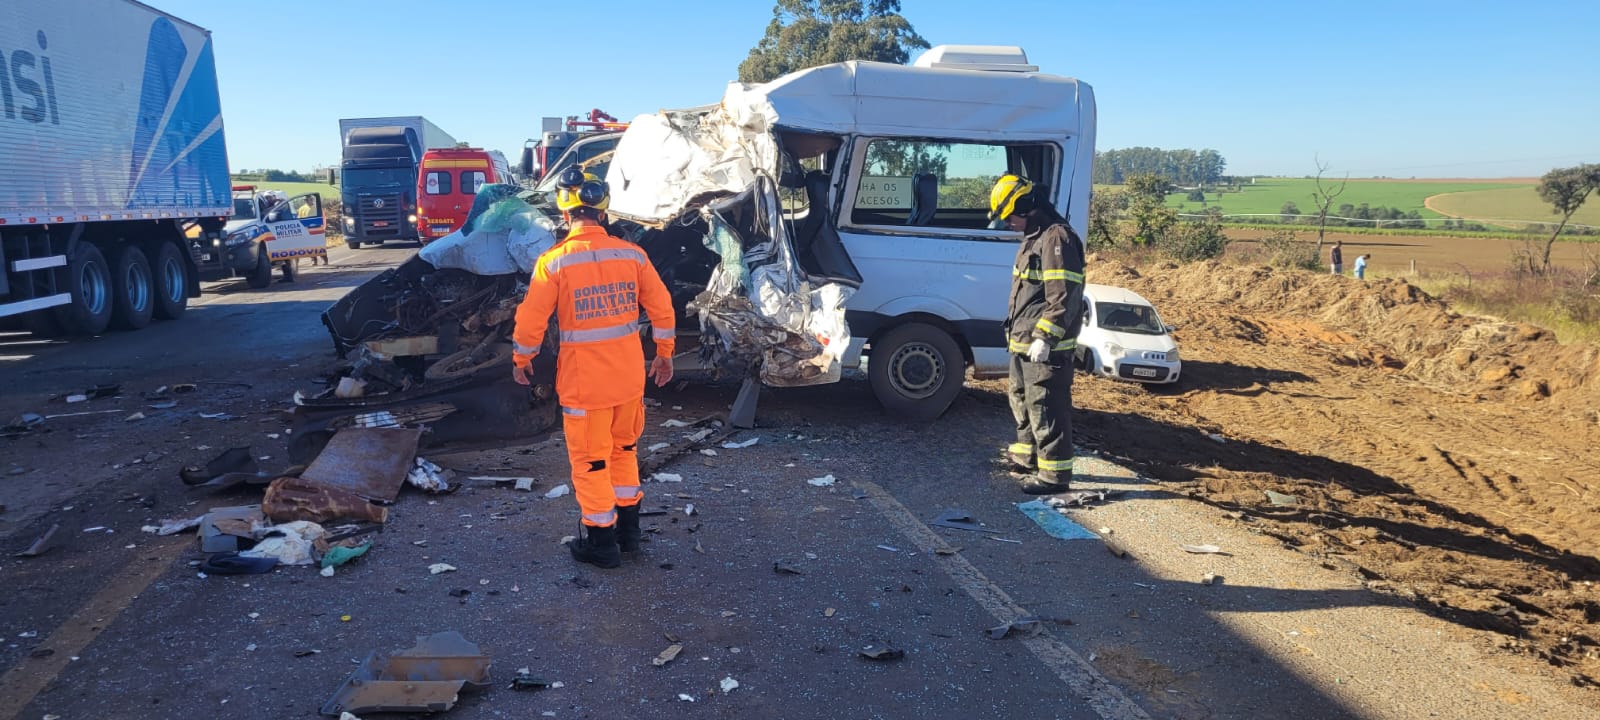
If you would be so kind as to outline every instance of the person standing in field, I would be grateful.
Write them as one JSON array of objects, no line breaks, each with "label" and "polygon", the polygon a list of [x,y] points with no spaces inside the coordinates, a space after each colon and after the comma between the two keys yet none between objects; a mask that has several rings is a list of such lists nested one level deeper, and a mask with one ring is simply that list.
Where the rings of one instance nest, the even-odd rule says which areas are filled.
[{"label": "person standing in field", "polygon": [[1361,254],[1356,260],[1354,266],[1354,274],[1357,279],[1364,279],[1366,269],[1370,255],[1368,254]]},{"label": "person standing in field", "polygon": [[1342,275],[1343,264],[1342,259],[1342,241],[1336,241],[1330,251],[1330,263],[1332,275]]}]

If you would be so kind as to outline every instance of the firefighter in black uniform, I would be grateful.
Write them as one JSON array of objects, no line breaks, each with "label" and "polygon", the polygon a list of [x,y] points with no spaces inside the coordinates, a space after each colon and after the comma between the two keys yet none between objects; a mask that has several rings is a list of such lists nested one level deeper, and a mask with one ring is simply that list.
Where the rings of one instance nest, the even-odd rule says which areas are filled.
[{"label": "firefighter in black uniform", "polygon": [[1020,485],[1024,493],[1042,495],[1069,491],[1074,457],[1071,427],[1071,390],[1076,339],[1083,318],[1084,254],[1083,243],[1029,180],[1009,174],[1001,177],[990,194],[991,218],[1025,234],[1015,262],[1005,330],[1010,353],[1010,404],[1016,425],[1016,441],[1007,448],[1007,459],[1020,470],[1035,473]]}]

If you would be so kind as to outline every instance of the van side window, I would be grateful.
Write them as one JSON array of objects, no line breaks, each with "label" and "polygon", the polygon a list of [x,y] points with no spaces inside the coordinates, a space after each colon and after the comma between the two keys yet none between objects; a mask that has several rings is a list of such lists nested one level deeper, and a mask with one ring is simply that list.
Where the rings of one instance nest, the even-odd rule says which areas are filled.
[{"label": "van side window", "polygon": [[849,218],[852,225],[983,230],[990,228],[988,201],[990,190],[1001,175],[1012,172],[1028,178],[1053,178],[1059,152],[1052,144],[997,144],[927,140],[873,139],[867,143],[860,177]]},{"label": "van side window", "polygon": [[486,183],[487,174],[483,171],[463,171],[461,174],[461,183],[462,194],[475,195],[478,191]]},{"label": "van side window", "polygon": [[426,173],[425,182],[425,193],[431,195],[446,195],[452,193],[452,178],[450,173],[445,171],[431,171]]}]

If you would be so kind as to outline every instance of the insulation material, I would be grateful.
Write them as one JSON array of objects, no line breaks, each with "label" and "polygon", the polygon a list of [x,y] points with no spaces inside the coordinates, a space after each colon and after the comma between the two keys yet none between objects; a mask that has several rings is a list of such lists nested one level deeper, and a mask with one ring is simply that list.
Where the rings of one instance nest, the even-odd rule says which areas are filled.
[{"label": "insulation material", "polygon": [[426,245],[417,254],[435,268],[459,269],[478,275],[488,276],[531,273],[537,257],[556,244],[555,226],[553,222],[520,199],[512,198],[496,202],[485,212],[472,232],[457,231]]},{"label": "insulation material", "polygon": [[779,151],[766,116],[745,112],[730,113],[723,105],[638,116],[619,143],[606,177],[612,192],[610,213],[646,224],[660,225],[682,213],[696,199],[710,195],[739,193],[749,187],[759,175],[777,170]]}]

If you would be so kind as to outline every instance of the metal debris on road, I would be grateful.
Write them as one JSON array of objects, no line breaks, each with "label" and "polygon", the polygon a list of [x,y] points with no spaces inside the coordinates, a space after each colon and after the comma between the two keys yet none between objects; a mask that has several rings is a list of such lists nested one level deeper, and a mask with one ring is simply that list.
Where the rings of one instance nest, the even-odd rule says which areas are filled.
[{"label": "metal debris on road", "polygon": [[655,482],[682,482],[683,478],[680,474],[659,472],[651,475],[650,479]]},{"label": "metal debris on road", "polygon": [[1092,502],[1101,502],[1121,494],[1120,491],[1100,490],[1088,490],[1086,491],[1075,491],[1053,495],[1043,501],[1048,504],[1059,509],[1072,506],[1085,507]]},{"label": "metal debris on road", "polygon": [[860,650],[859,655],[864,658],[876,661],[886,661],[902,659],[905,654],[903,650],[887,646],[875,645],[870,645]]},{"label": "metal debris on road", "polygon": [[1226,555],[1220,547],[1214,544],[1192,545],[1179,545],[1184,552],[1195,554],[1219,554]]},{"label": "metal debris on road", "polygon": [[180,470],[180,477],[185,484],[193,486],[207,484],[225,475],[243,474],[254,475],[259,474],[259,468],[251,446],[229,448],[203,466],[193,465],[186,466]]},{"label": "metal debris on road", "polygon": [[407,473],[406,482],[412,486],[431,493],[443,493],[452,491],[450,480],[453,473],[421,457],[414,457],[413,466]]},{"label": "metal debris on road", "polygon": [[521,668],[513,679],[508,688],[517,691],[532,691],[548,689],[560,686],[560,683],[556,683],[532,675],[530,668]]},{"label": "metal debris on road", "polygon": [[566,484],[562,484],[554,487],[545,493],[544,497],[547,499],[555,499],[566,495],[571,492],[570,486]]},{"label": "metal debris on road", "polygon": [[26,549],[18,554],[17,557],[36,557],[43,554],[49,550],[54,537],[60,527],[59,523],[55,523],[39,537]]},{"label": "metal debris on road", "polygon": [[259,505],[214,508],[203,517],[199,526],[198,535],[202,552],[213,553],[239,551],[240,540],[253,541],[258,531],[267,526],[268,522]]},{"label": "metal debris on road", "polygon": [[232,419],[232,415],[226,412],[210,413],[200,412],[202,413],[198,413],[199,417],[206,419],[227,420]]},{"label": "metal debris on road", "polygon": [[674,643],[662,651],[651,661],[654,666],[661,667],[676,659],[683,649],[683,645],[678,643]]},{"label": "metal debris on road", "polygon": [[239,575],[264,574],[272,571],[278,564],[278,559],[270,557],[245,557],[236,552],[226,552],[211,555],[198,566],[202,577],[209,575]]},{"label": "metal debris on road", "polygon": [[490,660],[477,645],[452,631],[419,638],[415,647],[389,655],[372,652],[322,707],[322,715],[337,716],[342,713],[397,712],[442,712],[453,708],[462,689],[488,687]]},{"label": "metal debris on road", "polygon": [[412,468],[422,430],[416,429],[350,427],[338,431],[301,475],[304,479],[352,492],[368,499],[388,503],[395,501]]},{"label": "metal debris on road", "polygon": [[1024,544],[1020,540],[1005,538],[994,536],[989,536],[988,539],[1004,543],[1013,544]]},{"label": "metal debris on road", "polygon": [[1077,540],[1098,539],[1097,535],[1056,511],[1051,505],[1041,500],[1034,500],[1016,505],[1018,510],[1031,519],[1050,536],[1063,540]]},{"label": "metal debris on road", "polygon": [[900,552],[899,548],[885,544],[882,544],[875,546],[879,549],[891,552]]},{"label": "metal debris on road", "polygon": [[930,524],[937,526],[955,529],[991,533],[999,533],[999,530],[984,527],[966,511],[955,509],[944,509]]},{"label": "metal debris on road", "polygon": [[824,476],[807,480],[807,483],[813,486],[822,487],[829,487],[834,485],[836,481],[835,477],[830,474]]},{"label": "metal debris on road", "polygon": [[320,654],[322,651],[315,649],[305,649],[296,651],[293,653],[293,657],[298,658],[308,657],[313,655]]},{"label": "metal debris on road", "polygon": [[790,565],[780,562],[773,562],[773,569],[776,574],[799,575],[805,575],[802,571]]},{"label": "metal debris on road", "polygon": [[264,514],[274,522],[309,521],[317,524],[346,519],[380,523],[385,523],[388,518],[388,508],[374,504],[361,495],[343,488],[330,486],[306,478],[282,477],[273,481],[266,490],[261,507]]},{"label": "metal debris on road", "polygon": [[135,412],[125,418],[125,422],[133,422],[143,420],[147,416],[142,412]]},{"label": "metal debris on road", "polygon": [[758,437],[753,437],[742,442],[724,442],[721,447],[725,449],[742,449],[750,447],[757,444],[761,438]]},{"label": "metal debris on road", "polygon": [[452,572],[457,570],[457,568],[451,565],[444,563],[436,563],[429,566],[430,574],[435,575],[447,572]]}]

